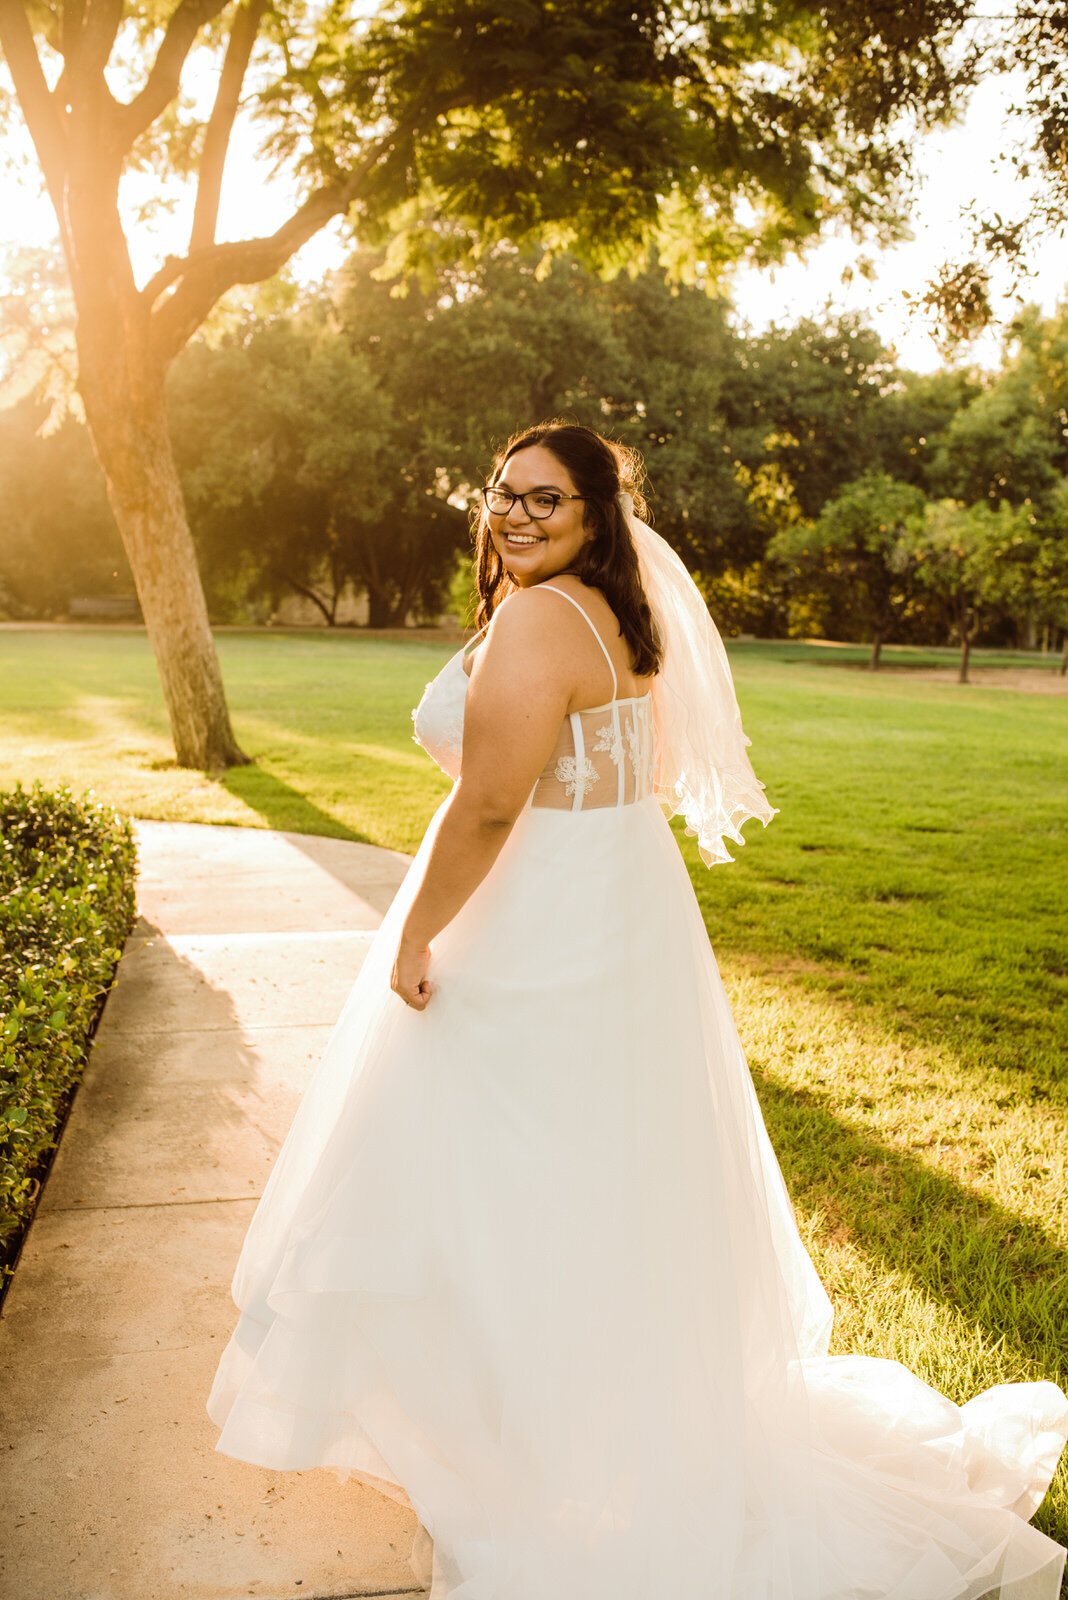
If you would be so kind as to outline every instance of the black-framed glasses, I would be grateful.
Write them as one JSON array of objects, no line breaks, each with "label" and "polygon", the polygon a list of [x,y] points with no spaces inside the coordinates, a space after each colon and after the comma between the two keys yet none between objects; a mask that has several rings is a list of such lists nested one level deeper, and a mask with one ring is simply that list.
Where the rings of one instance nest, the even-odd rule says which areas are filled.
[{"label": "black-framed glasses", "polygon": [[561,502],[568,500],[583,500],[585,496],[564,494],[558,491],[542,490],[529,491],[524,494],[517,494],[496,486],[482,486],[479,491],[488,512],[493,515],[505,515],[509,513],[516,501],[520,501],[527,516],[533,520],[544,520],[551,516]]}]

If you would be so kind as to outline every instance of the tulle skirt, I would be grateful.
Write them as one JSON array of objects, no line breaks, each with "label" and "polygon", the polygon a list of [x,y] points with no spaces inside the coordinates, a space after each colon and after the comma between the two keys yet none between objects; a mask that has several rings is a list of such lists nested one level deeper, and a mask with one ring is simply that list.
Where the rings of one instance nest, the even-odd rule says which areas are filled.
[{"label": "tulle skirt", "polygon": [[358,976],[251,1222],[232,1286],[240,1317],[207,1402],[224,1453],[273,1469],[333,1467],[411,1506],[420,1520],[431,1600],[981,1600],[1055,1600],[1066,1552],[1027,1522],[1046,1491],[1068,1432],[1068,1401],[1054,1383],[1003,1384],[958,1407],[892,1360],[827,1356],[832,1309],[800,1239],[689,878],[666,819],[654,799],[612,810],[523,812],[488,876],[433,945],[434,996],[424,1013],[408,1009],[388,988],[395,947],[445,806],[439,808]]}]

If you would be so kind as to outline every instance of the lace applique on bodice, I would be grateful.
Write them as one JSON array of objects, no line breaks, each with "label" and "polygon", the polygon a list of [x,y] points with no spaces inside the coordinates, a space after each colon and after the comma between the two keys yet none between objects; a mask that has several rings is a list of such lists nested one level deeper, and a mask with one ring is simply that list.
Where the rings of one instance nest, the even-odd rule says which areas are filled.
[{"label": "lace applique on bodice", "polygon": [[567,795],[574,796],[580,787],[583,799],[598,780],[599,775],[591,760],[585,757],[565,756],[557,759],[553,768],[553,776],[563,784]]},{"label": "lace applique on bodice", "polygon": [[[527,805],[573,810],[596,809],[632,803],[654,793],[656,755],[651,694],[637,697],[614,698],[602,705],[572,713],[563,722],[556,745],[529,796]],[[429,684],[413,713],[414,739],[450,778],[458,779],[461,769],[465,696],[469,679],[463,668],[466,645],[451,658]],[[587,620],[605,656],[616,688],[617,680],[609,653],[585,610],[570,595],[547,584],[541,585],[571,602]]]},{"label": "lace applique on bodice", "polygon": [[451,779],[458,779],[461,767],[465,698],[469,680],[463,669],[465,646],[450,659],[435,678],[426,684],[423,696],[412,713],[414,739]]},{"label": "lace applique on bodice", "polygon": [[653,792],[655,769],[655,735],[650,694],[642,697],[619,699],[569,715],[561,727],[558,743],[535,785],[531,804],[577,810],[610,807],[638,801]]}]

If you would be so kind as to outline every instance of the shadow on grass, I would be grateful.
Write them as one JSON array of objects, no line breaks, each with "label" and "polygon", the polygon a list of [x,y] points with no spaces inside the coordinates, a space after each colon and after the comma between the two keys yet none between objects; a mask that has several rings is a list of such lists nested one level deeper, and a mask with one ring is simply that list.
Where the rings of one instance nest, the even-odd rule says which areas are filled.
[{"label": "shadow on grass", "polygon": [[356,831],[318,806],[306,796],[253,761],[247,765],[229,768],[217,778],[220,785],[263,818],[265,825],[271,829],[296,834],[318,835],[366,844],[374,843],[367,834]]},{"label": "shadow on grass", "polygon": [[762,1066],[752,1064],[766,1125],[793,1201],[801,1209],[823,1213],[824,1231],[839,1242],[848,1240],[870,1258],[907,1277],[928,1296],[956,1309],[965,1320],[1004,1344],[1010,1356],[1062,1384],[1068,1376],[1061,1335],[1068,1284],[1068,1253],[1051,1233],[1033,1219],[1022,1217],[906,1152],[897,1150],[833,1114],[812,1091],[782,1084]]},{"label": "shadow on grass", "polygon": [[285,834],[289,843],[382,917],[389,908],[410,859],[404,853],[381,847],[364,833],[356,831],[315,805],[304,794],[255,764],[228,769],[218,780],[226,789],[259,814],[270,829]]},{"label": "shadow on grass", "polygon": [[[822,1213],[820,1232],[832,1245],[850,1244],[866,1260],[900,1276],[929,1299],[953,1310],[983,1337],[987,1356],[996,1356],[985,1384],[1046,1379],[1068,1390],[1068,1368],[1063,1333],[1068,1285],[1068,1253],[1049,1230],[875,1137],[836,1115],[811,1091],[781,1083],[754,1063],[753,1074],[765,1122],[792,1200],[799,1212]],[[1067,1456],[1060,1464],[1033,1524],[1053,1539],[1068,1544]],[[956,1394],[938,1372],[927,1378],[959,1405],[975,1397],[973,1390]]]}]

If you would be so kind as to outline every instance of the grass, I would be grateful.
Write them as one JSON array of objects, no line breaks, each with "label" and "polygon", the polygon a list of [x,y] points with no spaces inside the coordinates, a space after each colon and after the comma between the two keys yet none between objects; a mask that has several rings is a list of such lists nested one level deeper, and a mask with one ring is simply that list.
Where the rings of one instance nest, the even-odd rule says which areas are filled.
[{"label": "grass", "polygon": [[[868,645],[819,640],[751,641],[729,641],[732,655],[750,653],[754,647],[765,659],[834,667],[850,666],[868,668],[872,648]],[[917,645],[892,645],[882,649],[881,666],[900,670],[936,670],[942,672],[957,672],[960,656],[959,647],[937,647]],[[983,647],[971,650],[970,666],[1056,673],[1060,664],[1060,653]]]},{"label": "grass", "polygon": [[0,786],[27,774],[88,787],[135,816],[268,827],[364,840],[414,852],[429,815],[450,785],[411,739],[410,709],[451,650],[438,644],[365,640],[350,634],[233,632],[220,635],[219,645],[237,737],[257,765],[232,769],[219,780],[176,768],[154,663],[141,630],[87,628],[0,630]]},{"label": "grass", "polygon": [[[754,763],[780,813],[766,831],[753,824],[733,866],[705,869],[675,823],[735,1009],[769,1126],[812,1256],[837,1305],[833,1349],[895,1357],[959,1403],[993,1383],[1048,1378],[1068,1387],[1068,1179],[1064,1115],[1068,1092],[1066,795],[1068,791],[1068,699],[860,672],[865,651],[745,643],[731,651]],[[411,740],[410,708],[453,647],[363,639],[356,635],[222,633],[218,642],[239,739],[258,764],[214,780],[174,769],[154,669],[143,635],[133,630],[0,630],[0,786],[37,777],[87,787],[135,815],[325,832],[413,851],[431,811],[450,786]],[[1068,1544],[1068,1466],[1063,1464],[1035,1524]],[[954,653],[889,651],[888,663],[946,667]],[[977,664],[1032,665],[1025,657],[977,653]]]},{"label": "grass", "polygon": [[759,649],[734,658],[755,765],[780,813],[764,833],[753,823],[731,869],[700,872],[688,840],[686,853],[714,944],[762,958],[783,958],[819,988],[880,1012],[899,1032],[946,1043],[967,1067],[994,1067],[1005,1073],[1007,1094],[1068,1087],[1068,952],[1063,919],[1068,896],[1068,699],[924,682],[783,662],[774,651]]}]

